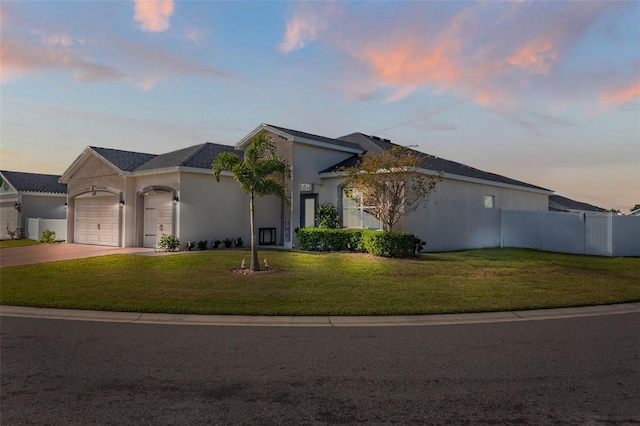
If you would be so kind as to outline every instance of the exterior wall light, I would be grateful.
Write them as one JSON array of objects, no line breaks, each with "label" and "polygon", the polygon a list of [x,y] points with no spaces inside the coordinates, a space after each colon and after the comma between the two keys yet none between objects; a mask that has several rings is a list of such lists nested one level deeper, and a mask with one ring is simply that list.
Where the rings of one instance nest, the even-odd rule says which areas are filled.
[{"label": "exterior wall light", "polygon": [[174,195],[173,200],[174,205],[177,205],[179,201],[179,199],[176,195],[175,197]]},{"label": "exterior wall light", "polygon": [[125,200],[121,200],[120,203],[120,207],[124,207],[125,203]]},{"label": "exterior wall light", "polygon": [[19,212],[21,211],[21,203],[19,202],[15,202],[14,204],[14,208]]}]

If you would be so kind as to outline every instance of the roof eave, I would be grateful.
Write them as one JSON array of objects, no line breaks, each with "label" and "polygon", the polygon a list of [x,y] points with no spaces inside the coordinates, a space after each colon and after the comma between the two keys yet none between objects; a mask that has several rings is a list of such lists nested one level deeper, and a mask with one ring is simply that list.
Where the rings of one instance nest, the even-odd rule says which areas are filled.
[{"label": "roof eave", "polygon": [[[537,193],[546,195],[550,195],[554,194],[554,191],[542,188],[537,188],[531,187],[486,180],[447,173],[439,174],[441,173],[428,169],[421,169],[416,169],[421,173],[432,176],[440,175],[444,178],[472,183],[487,185],[504,188],[513,189],[524,191]],[[319,174],[319,178],[324,178],[345,177],[348,173],[344,171],[333,171],[329,172],[324,172]]]}]

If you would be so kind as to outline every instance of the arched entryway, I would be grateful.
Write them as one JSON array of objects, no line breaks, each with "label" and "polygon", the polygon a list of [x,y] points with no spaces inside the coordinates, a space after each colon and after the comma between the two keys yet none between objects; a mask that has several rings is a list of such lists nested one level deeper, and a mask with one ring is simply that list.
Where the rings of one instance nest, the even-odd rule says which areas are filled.
[{"label": "arched entryway", "polygon": [[73,243],[89,244],[120,247],[121,223],[121,193],[115,190],[91,188],[80,193],[73,194],[69,199],[73,201],[70,206],[73,210]]},{"label": "arched entryway", "polygon": [[139,235],[139,245],[146,247],[156,247],[160,239],[164,235],[168,235],[175,234],[175,206],[177,199],[176,192],[173,188],[162,186],[155,186],[146,188],[139,192],[138,198],[142,213],[139,217],[140,229],[143,231]]}]

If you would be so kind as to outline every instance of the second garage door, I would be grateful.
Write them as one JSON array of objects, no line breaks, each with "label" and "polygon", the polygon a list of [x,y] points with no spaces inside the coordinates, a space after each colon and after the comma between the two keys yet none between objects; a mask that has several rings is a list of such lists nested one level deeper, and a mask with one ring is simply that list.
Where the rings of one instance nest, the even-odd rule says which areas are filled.
[{"label": "second garage door", "polygon": [[94,196],[86,198],[77,198],[75,204],[75,219],[74,242],[84,244],[90,244],[110,246],[119,246],[119,219],[120,213],[118,196]]}]

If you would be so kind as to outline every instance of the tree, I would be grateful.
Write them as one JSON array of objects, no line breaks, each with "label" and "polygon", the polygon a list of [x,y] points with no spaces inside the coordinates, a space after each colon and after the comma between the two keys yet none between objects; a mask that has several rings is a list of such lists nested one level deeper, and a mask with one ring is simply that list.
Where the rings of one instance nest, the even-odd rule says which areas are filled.
[{"label": "tree", "polygon": [[282,199],[286,205],[290,205],[290,199],[284,177],[288,179],[292,176],[288,160],[275,156],[275,146],[272,140],[263,134],[255,137],[247,148],[244,159],[231,152],[224,152],[218,155],[212,165],[213,175],[218,183],[222,170],[230,171],[242,189],[250,195],[250,200],[251,258],[250,271],[260,271],[255,237],[255,207],[255,196],[276,195]]},{"label": "tree", "polygon": [[381,153],[363,155],[359,164],[349,168],[344,169],[348,174],[345,186],[354,198],[358,199],[365,206],[365,211],[382,221],[384,230],[390,230],[403,217],[424,205],[435,188],[437,183],[441,178],[441,172],[434,175],[427,175],[419,171],[425,159],[430,158],[402,146],[396,146]]}]

